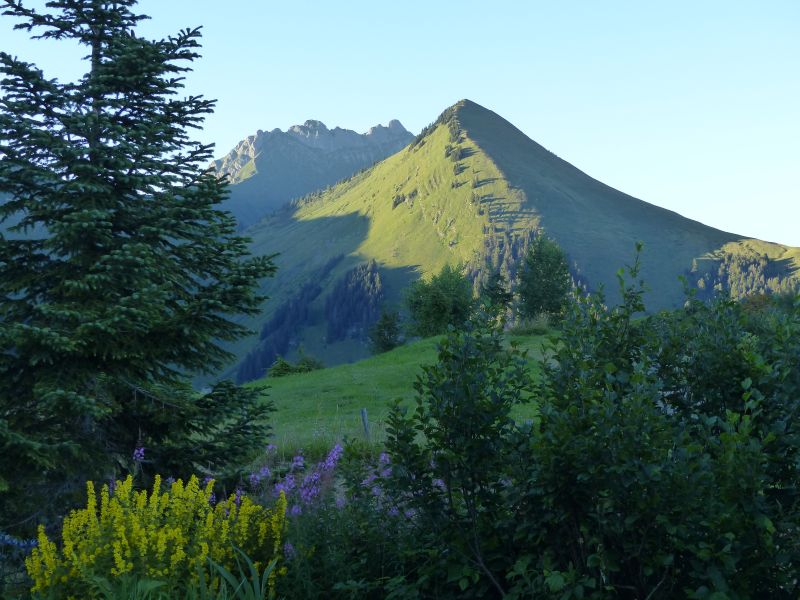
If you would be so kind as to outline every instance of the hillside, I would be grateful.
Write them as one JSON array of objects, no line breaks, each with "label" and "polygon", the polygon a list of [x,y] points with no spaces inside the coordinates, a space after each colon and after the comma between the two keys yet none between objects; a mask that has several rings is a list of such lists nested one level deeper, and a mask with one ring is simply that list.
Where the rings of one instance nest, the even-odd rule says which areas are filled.
[{"label": "hillside", "polygon": [[389,121],[388,126],[376,125],[363,134],[340,128],[329,129],[320,121],[310,120],[301,125],[294,125],[284,132],[277,128],[268,132],[260,131],[242,141],[226,155],[214,162],[213,167],[218,175],[227,175],[232,184],[230,197],[222,206],[234,214],[242,228],[252,225],[265,215],[289,201],[342,180],[403,148],[414,137],[396,120]]},{"label": "hillside", "polygon": [[632,259],[636,240],[644,241],[643,276],[651,288],[646,301],[651,310],[679,305],[684,298],[679,276],[684,275],[710,293],[716,287],[736,287],[737,293],[793,286],[800,263],[799,249],[743,238],[704,225],[632,197],[600,183],[540,146],[498,115],[469,101],[461,101],[448,110],[402,151],[327,190],[310,195],[260,222],[247,232],[253,237],[252,249],[256,254],[279,252],[277,277],[265,283],[264,291],[271,296],[263,314],[247,323],[260,334],[242,342],[233,349],[244,360],[227,373],[245,381],[261,375],[277,354],[291,354],[299,346],[332,365],[366,355],[361,323],[338,323],[333,333],[348,332],[343,338],[330,335],[331,297],[339,281],[359,265],[374,260],[377,271],[363,288],[371,290],[344,300],[356,306],[360,303],[400,304],[403,289],[415,278],[436,272],[446,263],[464,263],[476,285],[494,269],[500,269],[513,278],[517,263],[533,233],[540,230],[552,237],[567,251],[576,279],[593,290],[604,285],[611,303],[616,299],[616,271]]},{"label": "hillside", "polygon": [[[278,410],[270,418],[275,442],[282,451],[290,453],[304,447],[307,456],[317,449],[323,453],[344,437],[363,437],[363,431],[360,410],[367,409],[372,441],[381,440],[385,437],[385,422],[391,402],[398,400],[408,406],[416,396],[413,385],[423,366],[436,364],[438,336],[409,343],[391,351],[350,364],[341,365],[316,371],[277,378],[262,378],[248,385],[265,389]],[[520,350],[527,351],[532,373],[536,376],[536,361],[541,358],[544,336],[510,336],[508,341],[515,343]],[[517,409],[515,415],[518,419],[532,417],[530,405]]]}]

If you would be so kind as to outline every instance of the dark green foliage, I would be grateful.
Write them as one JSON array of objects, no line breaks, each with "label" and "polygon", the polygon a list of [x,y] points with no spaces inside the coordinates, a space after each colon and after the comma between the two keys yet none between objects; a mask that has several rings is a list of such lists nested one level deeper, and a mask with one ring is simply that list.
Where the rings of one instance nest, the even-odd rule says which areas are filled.
[{"label": "dark green foliage", "polygon": [[[567,310],[560,342],[548,367],[537,432],[530,445],[531,469],[521,474],[518,501],[539,509],[515,531],[521,547],[530,545],[520,558],[516,578],[525,594],[552,592],[601,598],[744,597],[790,598],[796,595],[799,554],[795,532],[798,525],[797,472],[798,436],[796,422],[800,384],[797,334],[800,323],[800,310],[791,317],[762,323],[769,335],[756,338],[733,304],[700,305],[657,319],[634,321],[634,316],[643,310],[641,286],[622,286],[623,305],[605,310],[602,297],[581,298]],[[636,279],[638,261],[630,272]]]},{"label": "dark green foliage", "polygon": [[[199,126],[214,102],[195,96],[178,99],[182,77],[197,54],[199,30],[185,30],[168,39],[154,42],[133,35],[140,17],[132,13],[133,0],[110,3],[78,1],[53,4],[53,14],[37,13],[8,2],[3,13],[22,19],[18,26],[47,38],[71,40],[87,47],[88,73],[76,84],[49,80],[35,66],[0,52],[3,94],[0,100],[0,194],[10,197],[0,208],[0,221],[20,219],[13,231],[43,234],[0,238],[0,321],[0,525],[54,507],[87,479],[113,476],[138,442],[170,443],[172,448],[203,445],[196,436],[210,435],[209,444],[220,444],[226,424],[207,430],[207,412],[218,400],[237,424],[240,414],[257,415],[255,396],[226,386],[199,398],[185,390],[182,372],[218,370],[230,357],[219,342],[237,340],[247,331],[228,316],[257,313],[263,298],[256,293],[257,280],[275,271],[270,257],[247,258],[247,239],[237,236],[231,216],[214,208],[226,197],[225,183],[206,170],[213,148],[191,141],[186,131]],[[243,453],[264,440],[241,440]],[[192,459],[181,465],[182,473],[194,468]]]},{"label": "dark green foliage", "polygon": [[281,356],[277,356],[277,358],[267,371],[267,375],[271,377],[280,377],[295,373],[294,366]]},{"label": "dark green foliage", "polygon": [[370,346],[373,352],[377,354],[388,351],[398,346],[402,343],[401,339],[400,316],[398,312],[384,309],[380,317],[370,330],[369,334]]},{"label": "dark green foliage", "polygon": [[328,327],[326,342],[331,343],[347,338],[363,338],[371,325],[378,319],[379,308],[384,296],[383,285],[376,261],[372,260],[352,269],[342,278],[326,299],[325,314]]},{"label": "dark green foliage", "polygon": [[479,299],[489,313],[496,315],[503,313],[509,306],[513,296],[509,289],[506,279],[500,272],[494,272],[489,278],[486,284],[482,287]]},{"label": "dark green foliage", "polygon": [[322,291],[322,282],[326,279],[337,264],[343,259],[343,255],[338,255],[327,261],[298,292],[277,308],[272,317],[262,328],[257,346],[249,352],[237,370],[236,379],[239,384],[262,377],[266,369],[276,361],[277,357],[286,353],[302,327],[308,324],[311,316],[310,306]]},{"label": "dark green foliage", "polygon": [[739,253],[725,252],[719,260],[705,260],[701,266],[694,261],[690,272],[686,274],[687,279],[696,287],[698,299],[711,299],[717,294],[724,292],[735,300],[756,294],[791,293],[798,291],[798,283],[793,274],[793,270],[788,261],[772,260],[765,254],[760,254],[752,249],[740,249]]},{"label": "dark green foliage", "polygon": [[387,447],[393,459],[393,476],[389,482],[397,500],[415,513],[414,526],[417,544],[426,549],[426,564],[420,567],[418,585],[422,588],[438,584],[439,589],[429,589],[425,597],[440,597],[448,588],[462,598],[495,596],[502,593],[507,558],[513,554],[513,539],[497,529],[498,518],[505,510],[511,464],[509,460],[517,434],[517,427],[510,414],[513,406],[530,401],[533,388],[524,354],[504,346],[502,332],[497,328],[488,328],[485,316],[466,323],[463,330],[451,330],[440,346],[437,364],[424,368],[415,385],[417,393],[416,405],[408,416],[397,405],[390,416],[387,429]]},{"label": "dark green foliage", "polygon": [[412,283],[406,297],[411,319],[410,331],[414,335],[425,337],[443,333],[449,325],[458,327],[468,319],[473,303],[471,284],[460,268],[445,265],[440,272],[429,281],[419,280]]},{"label": "dark green foliage", "polygon": [[518,293],[520,297],[520,309],[523,317],[533,317],[540,313],[557,316],[562,313],[571,285],[571,279],[565,254],[555,242],[540,233],[529,244],[524,264],[519,276]]},{"label": "dark green foliage", "polygon": [[324,364],[319,360],[304,353],[301,348],[300,353],[300,357],[296,364],[293,365],[288,361],[279,355],[266,373],[271,377],[280,377],[297,373],[305,373],[324,368]]}]

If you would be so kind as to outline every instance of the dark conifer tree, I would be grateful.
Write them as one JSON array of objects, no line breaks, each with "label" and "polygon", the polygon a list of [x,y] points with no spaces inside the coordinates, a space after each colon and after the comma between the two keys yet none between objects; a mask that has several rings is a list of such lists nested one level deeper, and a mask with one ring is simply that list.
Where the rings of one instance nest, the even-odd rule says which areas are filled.
[{"label": "dark conifer tree", "polygon": [[562,314],[572,282],[566,257],[562,249],[552,239],[540,234],[530,243],[523,267],[520,273],[518,291],[520,297],[522,314],[526,317],[533,317],[541,313],[557,316]]},{"label": "dark conifer tree", "polygon": [[[136,0],[60,0],[47,3],[49,12],[33,11],[18,0],[2,0],[3,15],[19,19],[15,27],[45,38],[78,43],[87,49],[86,74],[75,83],[49,79],[35,66],[0,51],[0,197],[0,220],[7,228],[0,241],[0,526],[47,496],[51,500],[82,486],[86,477],[111,476],[128,462],[137,442],[147,446],[145,463],[155,468],[187,456],[186,471],[199,462],[213,466],[240,457],[252,436],[264,436],[263,411],[254,395],[225,383],[199,398],[183,381],[185,372],[215,371],[230,357],[218,342],[239,339],[246,330],[228,316],[256,312],[263,298],[256,293],[257,281],[275,271],[270,257],[247,257],[247,239],[237,236],[234,218],[216,208],[226,195],[225,183],[207,170],[213,148],[191,140],[188,131],[199,127],[214,102],[199,96],[179,97],[183,77],[198,54],[200,29],[187,29],[165,40],[151,41],[136,36],[135,27],[144,17],[131,12]],[[225,438],[231,446],[229,456],[212,456],[225,448]]]}]

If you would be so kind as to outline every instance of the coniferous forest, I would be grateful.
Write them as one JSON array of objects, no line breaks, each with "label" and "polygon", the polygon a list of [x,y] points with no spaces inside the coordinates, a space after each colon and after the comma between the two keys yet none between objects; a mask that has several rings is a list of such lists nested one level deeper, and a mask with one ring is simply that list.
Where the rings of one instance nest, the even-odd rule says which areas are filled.
[{"label": "coniferous forest", "polygon": [[[395,156],[373,169],[432,168],[416,181],[392,182],[367,216],[343,217],[336,202],[370,183],[373,167],[293,203],[246,231],[221,206],[230,193],[229,181],[211,168],[214,149],[193,139],[215,101],[183,93],[183,81],[200,52],[200,29],[185,29],[161,41],[140,37],[136,1],[60,0],[35,10],[16,0],[2,0],[2,17],[33,36],[81,44],[86,74],[70,83],[48,78],[35,64],[0,51],[0,598],[208,599],[329,598],[776,599],[800,598],[800,301],[791,250],[755,241],[732,242],[728,233],[701,231],[721,249],[683,267],[684,295],[678,303],[649,306],[647,273],[657,273],[648,242],[629,244],[624,264],[616,264],[613,290],[598,284],[597,268],[580,269],[583,247],[525,207],[523,176],[508,185],[471,136],[489,135],[473,125],[488,112],[468,101],[455,104]],[[376,366],[369,393],[384,400],[385,418],[371,421],[362,408],[359,435],[318,436],[321,421],[346,409],[357,383],[301,347],[316,332],[322,349],[352,346],[386,369],[416,365],[409,398],[384,397]],[[276,404],[293,386],[314,418],[314,429],[290,440],[272,425],[288,421]],[[249,237],[291,226],[305,235],[316,260],[297,259],[292,246],[260,254]],[[306,391],[310,376],[322,379],[337,401],[323,407]],[[542,151],[542,164],[572,176],[557,156]],[[285,263],[297,274],[290,283],[277,281]],[[433,345],[434,360],[418,359]]]}]

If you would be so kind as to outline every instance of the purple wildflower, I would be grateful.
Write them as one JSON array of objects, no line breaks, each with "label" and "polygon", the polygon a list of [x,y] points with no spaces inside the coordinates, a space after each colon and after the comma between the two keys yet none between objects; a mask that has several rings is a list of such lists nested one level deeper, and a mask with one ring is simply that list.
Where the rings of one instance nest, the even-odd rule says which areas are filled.
[{"label": "purple wildflower", "polygon": [[213,491],[210,495],[209,500],[209,505],[214,506],[216,503],[216,496],[214,492]]},{"label": "purple wildflower", "polygon": [[203,480],[203,484],[204,486],[213,481],[213,477],[209,476],[206,476]]},{"label": "purple wildflower", "polygon": [[243,490],[241,488],[237,487],[235,490],[234,499],[234,504],[238,507],[239,507],[241,503],[241,499],[243,494]]},{"label": "purple wildflower", "polygon": [[259,473],[250,473],[249,479],[250,487],[254,489],[257,488],[261,480]]},{"label": "purple wildflower", "polygon": [[294,456],[292,461],[291,470],[302,470],[305,466],[305,459],[302,453],[302,450],[299,450],[297,455]]},{"label": "purple wildflower", "polygon": [[336,466],[338,462],[341,458],[343,454],[344,450],[342,446],[337,443],[331,450],[322,464],[322,469],[325,471],[332,471]]},{"label": "purple wildflower", "polygon": [[260,469],[258,474],[261,479],[267,479],[271,477],[271,472],[268,466],[264,465]]},{"label": "purple wildflower", "polygon": [[361,482],[362,487],[367,487],[371,485],[377,478],[377,476],[373,473],[370,474],[370,475]]},{"label": "purple wildflower", "polygon": [[335,505],[337,509],[342,509],[345,505],[346,504],[346,500],[344,496],[342,495],[338,495],[335,500]]},{"label": "purple wildflower", "polygon": [[315,470],[306,475],[300,487],[300,497],[303,503],[309,504],[320,494],[320,487],[321,475],[319,471]]},{"label": "purple wildflower", "polygon": [[275,494],[276,496],[280,495],[281,490],[288,495],[295,489],[296,483],[293,474],[288,474],[283,480],[276,483],[274,487]]},{"label": "purple wildflower", "polygon": [[276,451],[277,451],[277,446],[271,443],[266,446],[266,452],[268,453],[272,453]]},{"label": "purple wildflower", "polygon": [[138,445],[133,452],[133,459],[135,463],[140,463],[144,461],[145,453],[145,447]]},{"label": "purple wildflower", "polygon": [[291,542],[286,541],[283,547],[284,554],[287,559],[291,559],[295,554],[295,550]]},{"label": "purple wildflower", "polygon": [[396,517],[400,515],[398,508],[395,506],[391,506],[388,510],[388,515],[392,517]]},{"label": "purple wildflower", "polygon": [[379,464],[383,465],[387,465],[391,463],[391,460],[389,454],[385,452],[382,452],[379,456]]},{"label": "purple wildflower", "polygon": [[432,485],[437,488],[438,488],[442,491],[446,491],[446,486],[444,481],[439,478],[437,478],[432,480]]},{"label": "purple wildflower", "polygon": [[165,481],[167,485],[171,486],[176,480],[174,477],[170,476],[165,480]]},{"label": "purple wildflower", "polygon": [[292,516],[296,516],[301,514],[302,510],[300,506],[296,504],[291,507],[290,511],[290,515]]}]

